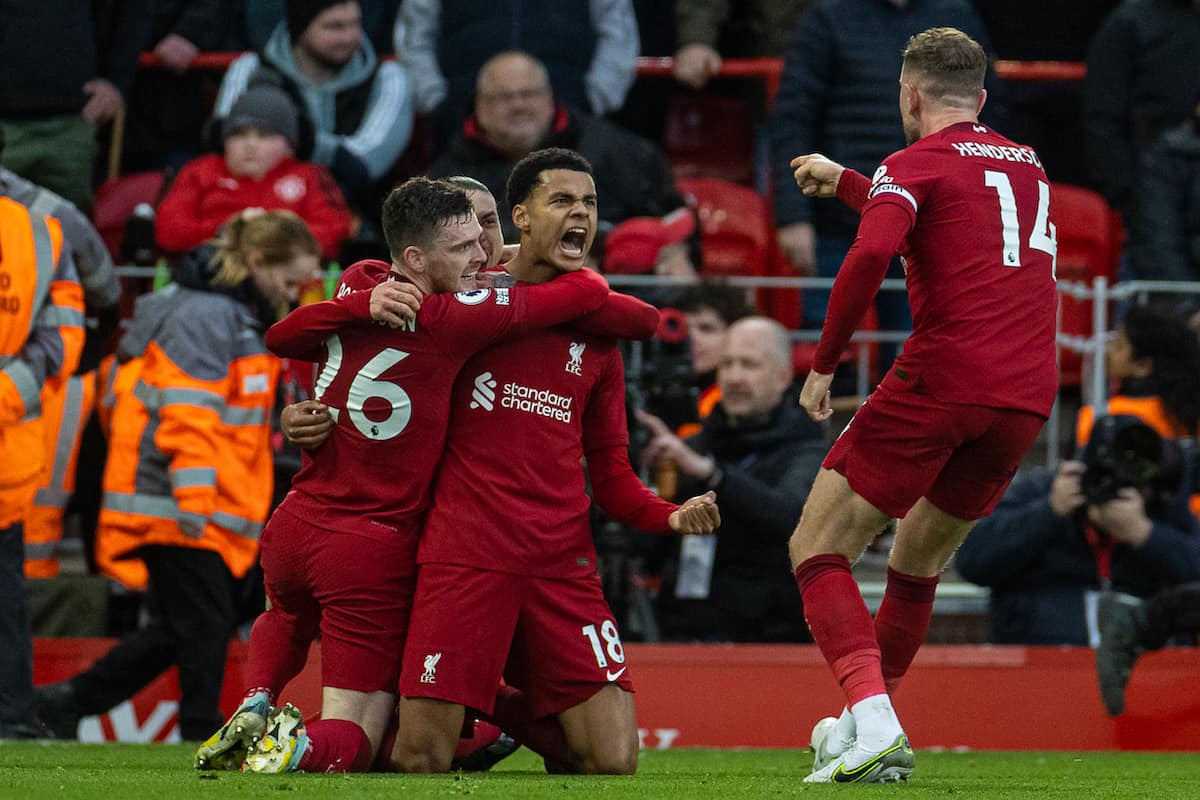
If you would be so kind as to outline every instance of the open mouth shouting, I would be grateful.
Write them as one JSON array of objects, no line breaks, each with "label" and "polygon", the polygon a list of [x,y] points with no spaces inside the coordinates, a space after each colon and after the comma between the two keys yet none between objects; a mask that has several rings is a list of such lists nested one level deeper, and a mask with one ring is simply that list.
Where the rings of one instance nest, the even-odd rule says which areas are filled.
[{"label": "open mouth shouting", "polygon": [[586,254],[586,248],[588,236],[587,228],[576,226],[568,229],[561,238],[559,248],[565,256],[573,260],[582,259]]}]

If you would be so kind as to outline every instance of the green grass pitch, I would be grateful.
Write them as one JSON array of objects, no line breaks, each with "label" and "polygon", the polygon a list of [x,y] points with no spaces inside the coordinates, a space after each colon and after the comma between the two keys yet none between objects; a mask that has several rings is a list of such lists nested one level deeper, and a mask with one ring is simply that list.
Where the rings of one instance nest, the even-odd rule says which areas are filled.
[{"label": "green grass pitch", "polygon": [[1200,755],[1155,753],[917,753],[917,770],[909,784],[877,786],[811,786],[800,783],[812,764],[808,752],[780,750],[702,750],[643,751],[636,777],[569,777],[544,775],[540,759],[523,749],[488,773],[429,776],[358,775],[303,775],[269,776],[233,773],[198,773],[191,768],[192,747],[183,745],[91,745],[0,742],[0,798],[81,798],[105,800],[178,799],[196,797],[294,800],[335,797],[400,800],[471,798],[475,800],[571,800],[650,800],[657,797],[678,800],[761,800],[793,797],[856,796],[980,800],[1055,800],[1059,798],[1167,800],[1200,798]]}]

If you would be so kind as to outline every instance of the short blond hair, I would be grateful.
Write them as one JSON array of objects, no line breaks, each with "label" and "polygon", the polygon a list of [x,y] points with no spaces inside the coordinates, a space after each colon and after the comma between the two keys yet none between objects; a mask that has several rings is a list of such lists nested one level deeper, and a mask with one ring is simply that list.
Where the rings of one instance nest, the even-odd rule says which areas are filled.
[{"label": "short blond hair", "polygon": [[958,107],[974,108],[982,91],[988,60],[985,52],[979,43],[958,29],[947,27],[927,29],[911,37],[903,52],[903,72],[918,85],[921,91],[946,104]]}]

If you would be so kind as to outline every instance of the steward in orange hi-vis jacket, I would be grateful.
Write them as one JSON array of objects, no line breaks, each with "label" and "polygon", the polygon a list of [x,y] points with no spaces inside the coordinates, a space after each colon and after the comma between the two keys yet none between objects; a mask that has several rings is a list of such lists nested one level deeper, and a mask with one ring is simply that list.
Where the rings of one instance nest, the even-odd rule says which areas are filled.
[{"label": "steward in orange hi-vis jacket", "polygon": [[302,220],[292,212],[252,210],[228,222],[218,243],[197,249],[172,269],[176,282],[138,300],[133,319],[116,350],[120,368],[111,395],[106,389],[101,418],[108,417],[109,443],[97,537],[107,556],[140,558],[148,575],[143,623],[88,669],[62,683],[37,688],[37,714],[56,735],[73,736],[81,716],[105,711],[130,697],[173,664],[179,667],[179,730],[183,740],[202,740],[223,721],[218,704],[229,638],[240,620],[241,581],[257,560],[259,534],[269,510],[273,486],[271,431],[279,363],[265,348],[262,335],[319,267],[319,248]]},{"label": "steward in orange hi-vis jacket", "polygon": [[46,383],[65,379],[77,366],[83,341],[83,295],[69,253],[64,251],[61,228],[56,220],[33,215],[17,202],[0,197],[0,643],[0,738],[33,735],[32,647],[24,594],[22,528],[46,460],[46,441],[41,416],[41,390]]},{"label": "steward in orange hi-vis jacket", "polygon": [[242,304],[227,295],[171,285],[138,301],[134,321],[118,346],[118,360],[141,359],[139,379],[129,394],[118,397],[113,412],[100,527],[113,544],[113,556],[124,555],[143,545],[156,544],[212,550],[220,555],[234,577],[243,577],[257,557],[259,534],[269,511],[273,474],[270,440],[278,362],[263,346],[261,322]]}]

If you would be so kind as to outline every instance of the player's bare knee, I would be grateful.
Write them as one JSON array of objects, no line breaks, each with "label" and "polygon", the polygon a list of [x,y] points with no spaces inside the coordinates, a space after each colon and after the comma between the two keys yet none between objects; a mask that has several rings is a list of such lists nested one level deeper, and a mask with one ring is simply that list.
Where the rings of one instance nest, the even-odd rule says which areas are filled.
[{"label": "player's bare knee", "polygon": [[425,750],[414,750],[399,747],[394,750],[389,760],[389,765],[394,771],[412,774],[429,774],[450,772],[451,758],[443,758],[433,751]]},{"label": "player's bare knee", "polygon": [[584,774],[609,775],[632,775],[636,773],[638,758],[638,748],[636,741],[630,747],[627,743],[615,742],[606,742],[604,746],[584,755],[580,762],[580,771]]}]

